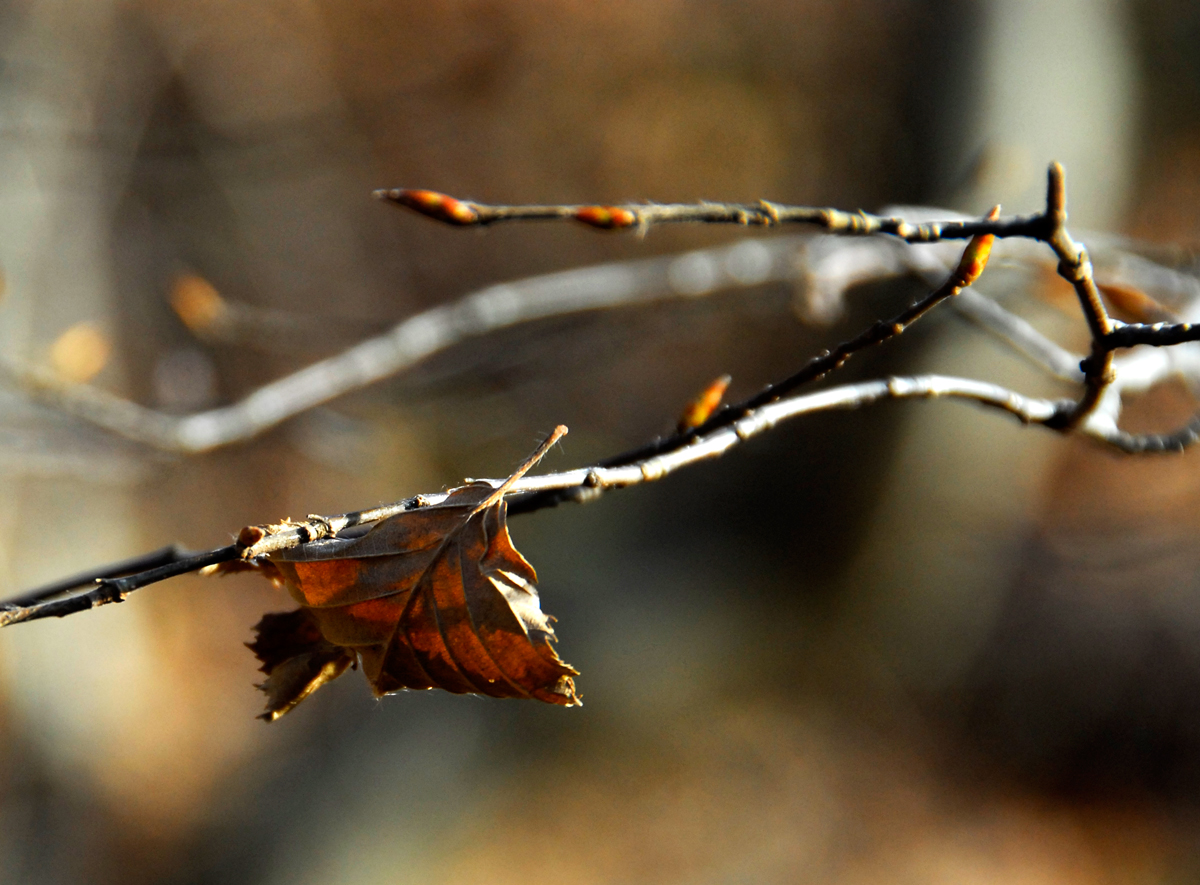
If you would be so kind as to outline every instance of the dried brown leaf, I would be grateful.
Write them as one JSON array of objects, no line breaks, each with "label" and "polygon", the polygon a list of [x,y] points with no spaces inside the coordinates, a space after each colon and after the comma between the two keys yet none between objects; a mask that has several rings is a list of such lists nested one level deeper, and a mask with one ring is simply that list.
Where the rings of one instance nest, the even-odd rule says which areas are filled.
[{"label": "dried brown leaf", "polygon": [[258,686],[268,697],[266,711],[259,717],[271,722],[290,710],[316,689],[340,675],[349,667],[356,666],[353,652],[325,641],[315,620],[307,610],[302,608],[291,612],[266,614],[256,626],[256,641],[247,644],[263,664],[261,668],[268,678]]},{"label": "dried brown leaf", "polygon": [[[571,677],[578,673],[559,658],[551,643],[555,638],[549,616],[541,612],[534,569],[514,547],[506,527],[506,504],[491,486],[479,482],[453,491],[442,503],[390,517],[359,538],[316,541],[272,556],[272,563],[302,610],[286,615],[267,616],[260,623],[254,649],[267,673],[268,718],[277,718],[325,682],[343,673],[350,660],[361,660],[364,673],[377,695],[403,689],[441,688],[453,692],[538,700],[567,706],[579,703]],[[303,632],[306,622],[316,628],[316,634]]]}]

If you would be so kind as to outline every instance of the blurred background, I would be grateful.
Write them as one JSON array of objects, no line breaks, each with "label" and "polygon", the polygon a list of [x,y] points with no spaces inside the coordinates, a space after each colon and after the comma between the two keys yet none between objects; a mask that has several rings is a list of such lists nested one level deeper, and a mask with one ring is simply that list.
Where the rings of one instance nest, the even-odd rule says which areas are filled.
[{"label": "blurred background", "polygon": [[[1173,883],[1200,877],[1200,453],[1130,459],[955,404],[909,403],[807,418],[666,481],[511,521],[515,542],[540,572],[543,607],[558,617],[559,653],[582,671],[580,710],[419,692],[376,699],[351,673],[272,726],[257,721],[256,662],[243,645],[260,614],[292,603],[256,576],[177,579],[98,611],[0,633],[0,881],[50,883],[666,882]],[[730,229],[655,229],[642,239],[553,224],[454,230],[371,200],[374,187],[426,187],[491,202],[759,200],[871,209],[906,201],[974,212],[1037,210],[1051,158],[1068,166],[1072,225],[1189,247],[1200,233],[1200,9],[1188,2],[848,0],[556,0],[279,0],[9,0],[0,6],[0,350],[171,413],[228,404],[265,382],[486,284],[598,262],[648,258],[765,235]],[[0,586],[5,594],[177,540],[194,549],[225,544],[241,525],[355,509],[508,471],[558,422],[573,431],[546,467],[572,468],[668,432],[686,400],[724,371],[740,399],[922,290],[906,281],[855,288],[840,317],[817,323],[793,285],[773,284],[649,307],[541,321],[440,353],[417,369],[302,415],[257,439],[203,456],[169,457],[97,431],[0,387]],[[1062,392],[949,313],[853,363],[847,378],[926,369],[988,378],[1032,392]],[[199,338],[171,305],[213,292],[260,322],[236,341]],[[1164,429],[1194,404],[1170,391],[1130,405],[1129,426]],[[1077,348],[1085,331],[1045,297],[1025,312]]]}]

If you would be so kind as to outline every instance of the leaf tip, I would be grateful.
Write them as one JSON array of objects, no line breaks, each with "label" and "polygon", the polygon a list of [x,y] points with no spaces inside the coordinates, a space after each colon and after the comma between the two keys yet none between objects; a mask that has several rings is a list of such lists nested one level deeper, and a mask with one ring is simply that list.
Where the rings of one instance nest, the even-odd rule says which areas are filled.
[{"label": "leaf tip", "polygon": [[563,707],[582,707],[582,700],[576,688],[573,676],[578,675],[578,671],[566,664],[559,661],[568,672],[560,675],[554,683],[532,693],[532,698]]}]

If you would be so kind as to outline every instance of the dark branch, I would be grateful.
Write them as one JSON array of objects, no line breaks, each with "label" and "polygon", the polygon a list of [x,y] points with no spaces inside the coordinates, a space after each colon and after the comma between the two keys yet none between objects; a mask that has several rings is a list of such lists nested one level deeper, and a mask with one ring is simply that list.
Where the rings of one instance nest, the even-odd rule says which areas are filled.
[{"label": "dark branch", "polygon": [[98,581],[137,573],[186,559],[194,555],[176,543],[151,552],[112,563],[32,589],[5,601],[2,605],[23,607],[59,596],[71,590],[94,584]]},{"label": "dark branch", "polygon": [[1104,441],[1125,453],[1134,454],[1181,453],[1200,440],[1200,414],[1197,414],[1189,423],[1175,431],[1159,434],[1132,434],[1118,429],[1104,435]]},{"label": "dark branch", "polygon": [[34,591],[0,605],[0,627],[22,622],[50,617],[61,617],[110,603],[121,602],[136,589],[173,577],[195,571],[208,566],[237,559],[244,548],[235,544],[202,553],[189,555],[160,566],[126,576],[100,579],[93,590],[59,600],[37,603],[21,603],[22,600],[34,595]]},{"label": "dark branch", "polygon": [[1109,349],[1127,348],[1139,345],[1169,346],[1181,343],[1200,340],[1200,324],[1184,323],[1156,323],[1152,324],[1126,324],[1118,326],[1107,333],[1101,340],[1102,344]]}]

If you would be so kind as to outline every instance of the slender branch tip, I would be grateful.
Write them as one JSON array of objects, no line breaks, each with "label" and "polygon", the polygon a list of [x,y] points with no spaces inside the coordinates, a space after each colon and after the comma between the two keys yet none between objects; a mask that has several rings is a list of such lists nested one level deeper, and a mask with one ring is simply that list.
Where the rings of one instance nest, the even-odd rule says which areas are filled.
[{"label": "slender branch tip", "polygon": [[1052,216],[1058,226],[1064,225],[1067,219],[1066,210],[1066,192],[1065,169],[1061,163],[1055,161],[1050,164],[1048,171],[1047,206],[1047,215]]}]

